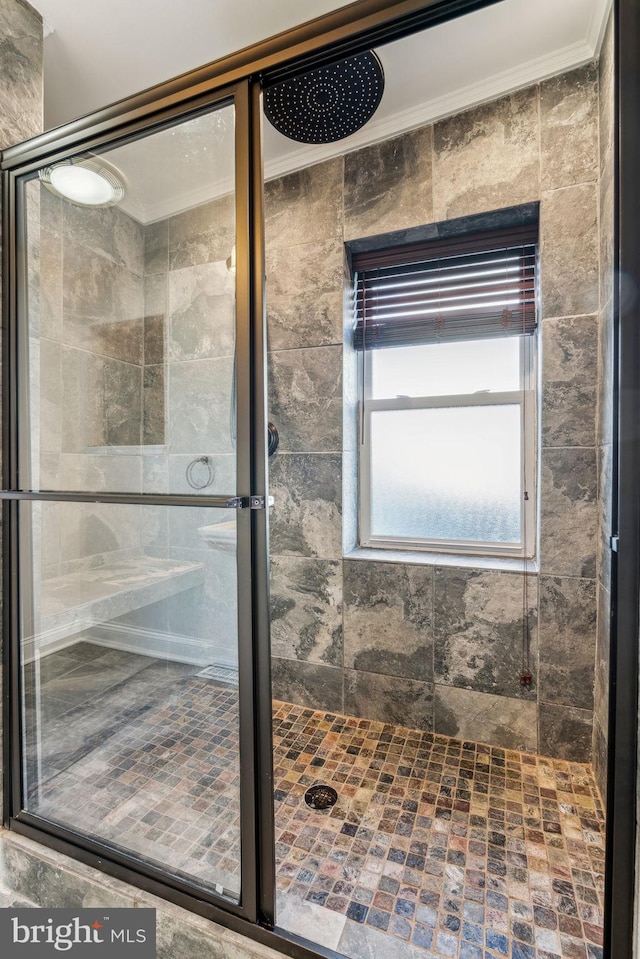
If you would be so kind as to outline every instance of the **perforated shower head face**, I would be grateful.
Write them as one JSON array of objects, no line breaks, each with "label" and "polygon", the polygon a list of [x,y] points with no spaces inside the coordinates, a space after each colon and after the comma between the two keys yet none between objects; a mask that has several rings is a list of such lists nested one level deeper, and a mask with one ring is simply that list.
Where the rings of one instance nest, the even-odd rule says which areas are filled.
[{"label": "perforated shower head face", "polygon": [[375,52],[369,51],[345,59],[329,66],[316,69],[298,77],[289,78],[265,90],[264,107],[266,117],[278,131],[289,138],[304,143],[315,144],[335,142],[354,133],[370,120],[380,103],[384,88],[384,71]]}]

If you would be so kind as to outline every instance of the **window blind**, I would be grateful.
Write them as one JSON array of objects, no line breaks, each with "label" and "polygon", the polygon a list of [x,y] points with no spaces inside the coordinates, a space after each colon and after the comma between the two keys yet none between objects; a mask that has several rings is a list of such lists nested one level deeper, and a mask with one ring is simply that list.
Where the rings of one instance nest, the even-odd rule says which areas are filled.
[{"label": "window blind", "polygon": [[424,344],[428,342],[532,334],[537,326],[536,296],[537,224],[526,226],[362,253],[354,254],[352,263],[356,279],[356,321],[354,333],[354,347],[367,349]]}]

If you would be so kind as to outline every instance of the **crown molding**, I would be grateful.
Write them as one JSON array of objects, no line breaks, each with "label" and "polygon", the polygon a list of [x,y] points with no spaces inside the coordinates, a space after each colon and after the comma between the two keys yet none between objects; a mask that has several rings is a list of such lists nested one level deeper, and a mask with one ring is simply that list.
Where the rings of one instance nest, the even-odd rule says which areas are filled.
[{"label": "crown molding", "polygon": [[[267,162],[264,169],[265,180],[272,180],[299,170],[367,147],[480,105],[588,63],[598,55],[613,0],[598,0],[589,24],[586,38],[540,57],[526,61],[513,68],[495,73],[485,79],[462,86],[448,94],[428,100],[408,109],[378,120],[374,118],[355,134],[332,144],[300,146]],[[231,177],[213,183],[203,184],[160,201],[144,209],[125,200],[120,204],[123,210],[146,225],[187,210],[232,192],[234,183]]]}]

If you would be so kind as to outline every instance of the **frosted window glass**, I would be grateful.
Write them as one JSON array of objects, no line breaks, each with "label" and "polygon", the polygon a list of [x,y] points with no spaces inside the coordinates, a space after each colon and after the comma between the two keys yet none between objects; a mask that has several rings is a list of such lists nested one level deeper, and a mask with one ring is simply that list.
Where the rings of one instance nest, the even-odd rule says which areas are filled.
[{"label": "frosted window glass", "polygon": [[376,399],[400,396],[428,396],[466,394],[481,391],[506,392],[520,389],[520,336],[500,338],[373,350],[367,356],[371,364],[372,380],[372,398]]},{"label": "frosted window glass", "polygon": [[520,406],[516,405],[372,412],[371,420],[371,535],[497,543],[519,543],[521,538]]}]

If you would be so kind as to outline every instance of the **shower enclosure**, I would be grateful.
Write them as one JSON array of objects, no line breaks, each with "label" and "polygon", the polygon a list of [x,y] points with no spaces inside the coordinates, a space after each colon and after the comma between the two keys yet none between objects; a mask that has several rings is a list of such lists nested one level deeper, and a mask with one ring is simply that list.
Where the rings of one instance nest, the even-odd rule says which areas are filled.
[{"label": "shower enclosure", "polygon": [[[394,139],[383,124],[369,142],[327,155],[303,150],[278,174],[282,154],[263,118],[263,93],[308,70],[340,74],[342,58],[398,43],[400,62],[416,63],[427,28],[503,3],[363,0],[361,4],[10,149],[3,154],[5,238],[3,525],[5,601],[5,823],[13,829],[296,957],[312,957],[308,917],[319,921],[314,943],[360,959],[357,924],[388,928],[392,946],[477,957],[479,948],[509,948],[495,922],[516,923],[517,954],[530,957],[534,902],[513,912],[501,883],[511,882],[517,904],[533,869],[549,897],[563,898],[558,936],[543,902],[537,947],[582,934],[574,907],[600,949],[603,817],[594,779],[569,765],[589,761],[593,715],[582,623],[562,621],[563,607],[596,609],[595,506],[587,505],[590,550],[572,549],[575,523],[554,539],[555,509],[572,509],[584,493],[543,491],[553,564],[546,570],[547,652],[563,628],[567,635],[568,679],[557,681],[555,659],[546,661],[548,699],[540,698],[538,571],[525,548],[492,567],[356,555],[358,415],[368,373],[348,333],[352,277],[344,258],[380,249],[381,237],[424,242],[435,222],[446,237],[485,218],[496,231],[527,223],[566,267],[566,225],[577,207],[553,205],[555,196],[587,196],[613,217],[613,151],[598,156],[598,128],[613,134],[613,98],[598,100],[598,84],[613,93],[612,59],[583,65],[542,89],[547,75],[535,74],[493,115],[498,90],[461,112],[410,126]],[[606,736],[606,666],[600,664],[598,784],[608,792],[607,943],[625,958],[631,929],[629,832],[634,815],[628,762],[635,752],[623,719],[633,713],[638,610],[631,611],[639,564],[624,530],[635,529],[633,450],[625,447],[606,493],[618,484],[623,525],[610,584],[625,640],[612,658],[619,673]],[[596,444],[594,376],[575,400],[562,377],[582,381],[551,339],[540,377],[549,400],[548,462],[577,462],[590,492],[614,442]],[[587,302],[561,282],[549,318],[568,336],[593,346],[615,300],[606,234],[601,265],[585,270],[596,291]],[[478,185],[479,203],[464,205],[465,161],[490,174],[509,156],[514,197]],[[268,467],[267,367],[270,407],[281,441],[270,470],[275,502],[270,556]],[[401,384],[372,399],[383,407],[438,406]],[[465,604],[483,616],[485,674],[461,648],[479,641]],[[635,320],[626,301],[618,319],[629,365],[636,356]],[[301,805],[309,785],[321,785],[330,780],[328,809]],[[636,373],[628,367],[621,422],[631,424]],[[579,150],[566,161],[557,146],[580,126]],[[587,405],[593,414],[579,441],[569,428]],[[524,620],[530,640],[524,665],[514,638]],[[527,377],[508,387],[510,402],[536,367],[525,342]],[[484,918],[485,885],[505,917]],[[564,840],[581,859],[576,879],[565,856]],[[542,743],[580,751],[580,757],[545,753]],[[608,644],[608,596],[603,597],[600,624]],[[627,272],[633,272],[637,250],[627,235]],[[296,894],[320,910],[296,913]],[[550,717],[569,723],[555,741]],[[485,127],[500,134],[482,152]],[[449,881],[438,918],[441,876]],[[597,262],[595,216],[589,250]],[[568,121],[557,103],[575,103]],[[270,309],[267,352],[265,277]],[[600,550],[610,531],[603,517]]]},{"label": "shower enclosure", "polygon": [[[269,729],[266,599],[266,439],[261,308],[255,301],[249,253],[250,234],[258,234],[248,157],[251,106],[247,84],[205,96],[150,123],[129,125],[117,136],[21,174],[12,197],[21,253],[7,347],[12,357],[5,387],[12,414],[4,461],[9,518],[7,576],[19,587],[12,617],[14,651],[9,663],[14,696],[11,788],[18,829],[41,828],[71,842],[80,836],[95,853],[111,848],[152,880],[159,876],[253,921],[258,915],[256,868],[264,842],[268,865],[270,792],[259,797],[257,779],[269,785],[269,736],[256,743],[256,722]],[[258,801],[267,824],[257,838]]]}]

